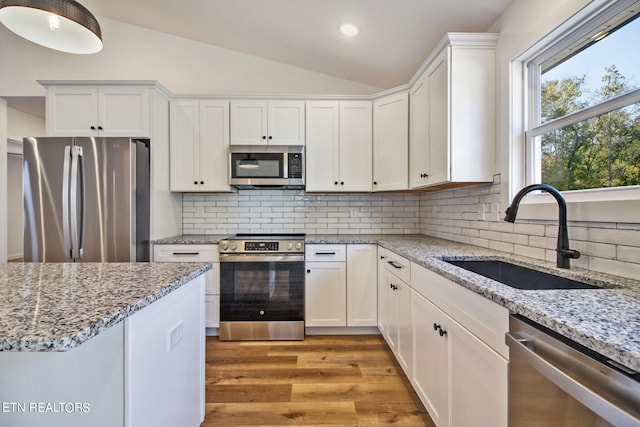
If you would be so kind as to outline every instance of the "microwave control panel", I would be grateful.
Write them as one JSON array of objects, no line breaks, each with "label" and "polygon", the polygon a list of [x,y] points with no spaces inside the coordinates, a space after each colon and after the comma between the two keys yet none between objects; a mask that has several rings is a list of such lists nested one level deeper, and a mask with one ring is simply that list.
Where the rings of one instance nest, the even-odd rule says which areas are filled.
[{"label": "microwave control panel", "polygon": [[303,170],[302,162],[302,158],[303,158],[301,153],[289,153],[288,158],[288,178],[302,178],[302,168]]}]

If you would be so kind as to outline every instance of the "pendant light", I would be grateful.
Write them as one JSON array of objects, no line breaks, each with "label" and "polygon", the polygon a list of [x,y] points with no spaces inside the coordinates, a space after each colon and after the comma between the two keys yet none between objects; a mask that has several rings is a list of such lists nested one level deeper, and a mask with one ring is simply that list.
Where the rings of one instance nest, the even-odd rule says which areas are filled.
[{"label": "pendant light", "polygon": [[102,48],[101,30],[97,20],[90,11],[76,1],[72,0],[0,0],[0,22],[16,34],[37,44],[53,49],[65,52],[79,54],[89,54],[99,52]]}]

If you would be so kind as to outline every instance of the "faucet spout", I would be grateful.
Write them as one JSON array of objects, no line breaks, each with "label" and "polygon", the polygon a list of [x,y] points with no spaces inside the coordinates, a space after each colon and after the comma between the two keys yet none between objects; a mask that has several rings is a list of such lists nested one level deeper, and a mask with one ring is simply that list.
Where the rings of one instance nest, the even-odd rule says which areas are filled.
[{"label": "faucet spout", "polygon": [[506,209],[504,221],[514,223],[520,203],[524,196],[530,192],[540,190],[547,192],[553,196],[558,204],[559,210],[559,218],[557,242],[557,266],[560,268],[570,268],[570,259],[578,259],[580,256],[580,251],[569,249],[569,241],[567,227],[567,212],[566,201],[560,192],[554,187],[544,184],[535,184],[522,188],[516,195],[512,201],[512,204]]}]

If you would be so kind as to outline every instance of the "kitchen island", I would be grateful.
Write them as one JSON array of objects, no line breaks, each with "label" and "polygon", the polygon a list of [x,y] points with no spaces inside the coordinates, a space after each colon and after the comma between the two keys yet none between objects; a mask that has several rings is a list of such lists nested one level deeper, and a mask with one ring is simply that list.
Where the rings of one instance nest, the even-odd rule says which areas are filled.
[{"label": "kitchen island", "polygon": [[143,425],[166,426],[198,426],[204,418],[204,274],[212,265],[204,263],[8,263],[0,266],[0,425],[23,426],[132,426]]}]

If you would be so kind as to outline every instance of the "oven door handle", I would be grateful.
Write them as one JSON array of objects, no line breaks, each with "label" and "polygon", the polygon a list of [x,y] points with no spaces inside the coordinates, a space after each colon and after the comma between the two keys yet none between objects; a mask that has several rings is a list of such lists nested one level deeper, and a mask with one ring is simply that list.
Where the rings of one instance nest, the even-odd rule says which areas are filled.
[{"label": "oven door handle", "polygon": [[228,263],[237,262],[304,262],[304,255],[258,255],[220,254],[219,259],[220,262],[230,262]]},{"label": "oven door handle", "polygon": [[[560,368],[551,363],[535,352],[535,339],[530,339],[520,338],[510,333],[506,333],[505,340],[511,351],[524,358],[531,366],[545,377],[572,397],[580,402],[592,411],[614,425],[637,425],[640,421],[635,417],[617,406],[567,374]],[[511,357],[515,356],[512,352]]]}]

